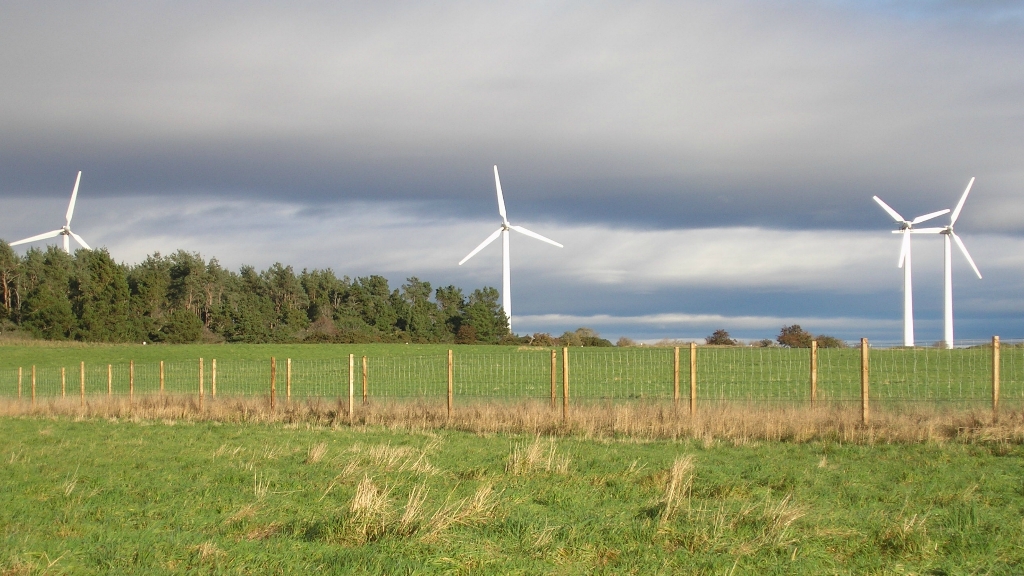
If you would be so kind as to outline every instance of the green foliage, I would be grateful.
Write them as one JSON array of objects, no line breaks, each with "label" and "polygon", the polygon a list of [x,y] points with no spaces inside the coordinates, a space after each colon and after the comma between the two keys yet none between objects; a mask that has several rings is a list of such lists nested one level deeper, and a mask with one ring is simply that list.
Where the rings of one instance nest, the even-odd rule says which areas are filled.
[{"label": "green foliage", "polygon": [[[194,573],[509,574],[1015,574],[1024,563],[1020,517],[1024,502],[1020,479],[1021,446],[1013,443],[854,444],[831,442],[644,441],[478,434],[441,429],[428,434],[364,427],[195,422],[13,418],[0,420],[5,445],[0,523],[11,532],[0,541],[0,574]],[[675,466],[681,457],[693,460],[674,508],[670,508]]]},{"label": "green foliage", "polygon": [[475,333],[477,342],[484,343],[498,343],[504,337],[510,333],[508,319],[498,302],[499,294],[497,290],[491,287],[476,289],[470,295],[465,310],[465,319],[463,323],[472,328]]},{"label": "green foliage", "polygon": [[174,311],[167,317],[167,321],[155,335],[154,341],[172,344],[183,344],[196,342],[201,338],[203,327],[202,322],[197,315],[187,310],[180,309]]},{"label": "green foliage", "polygon": [[32,249],[22,258],[0,239],[0,321],[44,339],[110,342],[194,342],[199,340],[253,343],[323,342],[344,343],[386,342],[439,343],[517,343],[508,330],[508,321],[498,303],[498,292],[493,288],[476,289],[467,300],[461,288],[446,285],[432,293],[431,283],[412,277],[397,290],[391,290],[385,277],[338,278],[332,270],[304,270],[297,275],[292,267],[277,262],[262,272],[245,265],[236,274],[221,267],[216,258],[206,261],[198,254],[180,250],[166,257],[156,252],[135,266],[117,265],[105,250],[79,250],[72,256],[57,248]]},{"label": "green foliage", "polygon": [[706,337],[705,341],[707,345],[733,346],[737,345],[737,341],[731,338],[728,332],[723,329],[718,329],[711,335]]},{"label": "green foliage", "polygon": [[608,340],[600,337],[596,331],[590,328],[585,327],[581,327],[572,332],[568,331],[562,334],[558,339],[558,345],[565,347],[610,347],[614,345]]},{"label": "green foliage", "polygon": [[847,348],[848,346],[845,341],[838,339],[838,338],[826,335],[818,335],[815,339],[819,348]]},{"label": "green foliage", "polygon": [[813,337],[810,333],[804,330],[798,325],[795,324],[790,326],[784,326],[776,339],[779,345],[790,348],[810,348]]}]

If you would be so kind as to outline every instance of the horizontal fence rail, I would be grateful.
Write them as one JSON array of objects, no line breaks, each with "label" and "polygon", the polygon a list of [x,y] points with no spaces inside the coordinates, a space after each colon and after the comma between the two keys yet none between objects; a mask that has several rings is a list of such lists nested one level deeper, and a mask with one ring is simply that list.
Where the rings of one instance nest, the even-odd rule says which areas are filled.
[{"label": "horizontal fence rail", "polygon": [[918,402],[1021,407],[1024,403],[1024,341],[994,340],[956,349],[887,347],[808,348],[691,346],[687,347],[570,348],[524,348],[487,353],[357,356],[323,360],[278,359],[254,360],[208,359],[185,361],[0,368],[0,397],[46,402],[55,398],[135,397],[154,394],[193,395],[201,398],[270,397],[273,388],[277,403],[324,397],[366,402],[376,399],[431,399],[464,402],[476,399],[513,400],[564,401],[567,391],[573,401],[664,401],[689,405],[692,412],[701,403],[864,403],[867,419],[867,401],[880,405]]}]

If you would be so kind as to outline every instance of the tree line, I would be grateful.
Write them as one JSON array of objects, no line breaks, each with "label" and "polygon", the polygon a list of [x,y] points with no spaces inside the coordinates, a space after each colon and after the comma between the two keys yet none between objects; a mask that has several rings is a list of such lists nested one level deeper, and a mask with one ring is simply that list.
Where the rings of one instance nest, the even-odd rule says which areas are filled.
[{"label": "tree line", "polygon": [[136,265],[117,264],[106,250],[79,250],[70,255],[54,246],[30,249],[23,257],[16,254],[6,242],[0,240],[0,329],[19,330],[44,339],[104,342],[240,342],[259,343],[310,342],[517,343],[520,339],[512,336],[495,287],[477,288],[467,295],[457,286],[437,287],[413,277],[393,290],[384,276],[338,277],[331,268],[298,271],[279,262],[262,271],[244,265],[236,272],[225,269],[217,260],[180,250],[166,257],[155,253]]}]

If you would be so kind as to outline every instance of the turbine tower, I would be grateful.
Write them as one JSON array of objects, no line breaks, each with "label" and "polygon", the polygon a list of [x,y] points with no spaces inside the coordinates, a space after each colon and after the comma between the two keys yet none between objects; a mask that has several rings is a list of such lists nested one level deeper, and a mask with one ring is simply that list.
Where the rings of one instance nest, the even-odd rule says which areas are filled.
[{"label": "turbine tower", "polygon": [[65,252],[70,254],[70,242],[69,237],[73,237],[82,247],[88,250],[92,248],[85,242],[83,238],[73,232],[70,227],[82,173],[79,170],[74,186],[66,216],[66,223],[62,228],[11,243],[10,246],[14,246],[45,239],[53,238],[57,236],[63,236],[63,248]]},{"label": "turbine tower", "polygon": [[873,196],[874,200],[899,224],[900,228],[892,233],[903,235],[901,250],[897,268],[904,268],[904,328],[903,345],[909,347],[914,346],[913,308],[912,288],[911,253],[910,233],[914,225],[931,219],[949,212],[950,210],[946,209],[917,217],[908,221],[897,212],[885,203],[877,196]]},{"label": "turbine tower", "polygon": [[507,218],[497,167],[495,164],[494,173],[498,205],[498,210],[502,220],[501,227],[489,236],[471,252],[459,262],[460,266],[471,258],[501,235],[502,239],[502,306],[508,320],[510,332],[512,327],[511,299],[510,290],[509,232],[512,230],[561,248],[565,246],[520,226],[510,224]]},{"label": "turbine tower", "polygon": [[947,226],[939,228],[927,228],[912,231],[916,233],[942,234],[944,238],[944,343],[947,348],[952,348],[954,344],[953,323],[952,283],[951,260],[951,238],[958,246],[979,279],[983,277],[967,250],[962,240],[954,233],[954,225],[960,214],[969,193],[976,178],[972,177],[969,182],[962,196],[951,215],[950,222]]}]

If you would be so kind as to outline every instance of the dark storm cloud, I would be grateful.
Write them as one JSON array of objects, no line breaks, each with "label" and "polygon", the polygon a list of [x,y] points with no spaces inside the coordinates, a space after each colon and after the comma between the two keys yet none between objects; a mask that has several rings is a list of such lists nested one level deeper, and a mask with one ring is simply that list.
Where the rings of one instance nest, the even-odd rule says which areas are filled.
[{"label": "dark storm cloud", "polygon": [[0,36],[5,82],[0,94],[2,195],[64,194],[75,170],[85,168],[91,188],[102,195],[191,193],[298,201],[316,205],[340,200],[425,201],[435,213],[491,215],[490,164],[498,163],[522,214],[647,227],[750,225],[786,228],[885,228],[885,217],[868,200],[876,192],[909,214],[953,204],[970,175],[980,178],[963,226],[984,222],[1002,232],[1023,232],[1021,200],[1024,111],[1024,70],[1019,65],[1023,24],[1013,4],[901,3],[729,2],[682,6],[670,4],[366,4],[118,3],[76,6],[28,4],[4,8]]}]

